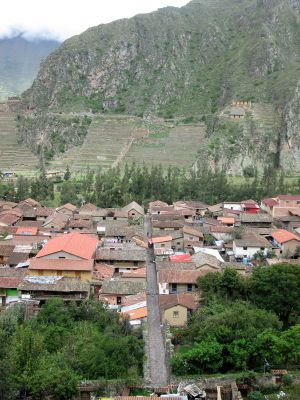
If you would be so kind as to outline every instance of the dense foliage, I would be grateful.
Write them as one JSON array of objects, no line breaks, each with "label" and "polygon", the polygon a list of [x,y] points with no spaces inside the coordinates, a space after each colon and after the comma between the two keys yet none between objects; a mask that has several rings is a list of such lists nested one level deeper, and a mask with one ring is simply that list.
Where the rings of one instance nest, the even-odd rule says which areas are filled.
[{"label": "dense foliage", "polygon": [[198,284],[204,304],[193,316],[187,328],[177,331],[173,338],[179,346],[178,351],[173,355],[172,366],[174,373],[179,375],[190,374],[197,374],[205,372],[225,372],[233,370],[244,370],[251,369],[263,371],[266,361],[273,367],[282,367],[300,365],[300,325],[299,321],[300,311],[299,295],[300,285],[300,265],[279,264],[269,267],[257,267],[249,278],[241,277],[234,269],[225,269],[224,273],[210,273],[198,279]]},{"label": "dense foliage", "polygon": [[48,201],[60,194],[59,199],[60,205],[69,202],[79,204],[83,200],[91,202],[100,207],[116,207],[123,206],[133,200],[145,205],[150,201],[158,198],[163,201],[172,202],[181,199],[202,201],[211,204],[227,200],[238,201],[248,198],[260,200],[264,197],[271,196],[281,193],[298,193],[300,188],[300,181],[288,184],[282,175],[278,176],[273,168],[266,168],[263,175],[259,178],[256,171],[253,177],[243,178],[240,183],[235,183],[227,177],[224,171],[217,170],[213,172],[204,166],[196,173],[177,168],[170,168],[165,172],[161,166],[146,167],[133,164],[131,166],[125,165],[124,169],[113,168],[105,172],[88,170],[81,178],[73,177],[68,168],[63,181],[56,181],[56,194],[54,191],[53,180],[47,179],[44,170],[38,178],[29,180],[21,176],[14,182],[0,182],[0,197],[9,200],[19,201],[30,196],[41,201]]},{"label": "dense foliage", "polygon": [[12,393],[24,395],[30,395],[34,398],[39,398],[50,394],[57,399],[68,399],[77,393],[80,380],[88,380],[122,378],[128,380],[137,378],[142,373],[143,351],[143,342],[137,333],[133,335],[126,320],[121,321],[116,313],[107,311],[103,307],[101,303],[89,301],[78,306],[74,305],[65,306],[62,299],[53,299],[44,305],[37,317],[24,321],[23,316],[24,312],[23,308],[10,308],[0,315],[0,399],[8,399]]}]

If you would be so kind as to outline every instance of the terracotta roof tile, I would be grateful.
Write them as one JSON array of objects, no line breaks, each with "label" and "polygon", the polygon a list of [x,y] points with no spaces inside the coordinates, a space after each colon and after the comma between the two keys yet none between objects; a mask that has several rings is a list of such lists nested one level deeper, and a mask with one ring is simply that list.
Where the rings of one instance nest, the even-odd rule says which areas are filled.
[{"label": "terracotta roof tile", "polygon": [[295,240],[300,241],[300,237],[295,235],[293,233],[283,229],[275,231],[272,234],[273,238],[279,243],[283,243],[287,242],[291,240]]},{"label": "terracotta roof tile", "polygon": [[0,288],[17,288],[20,282],[21,282],[21,278],[17,277],[0,277]]},{"label": "terracotta roof tile", "polygon": [[38,229],[37,227],[23,226],[25,227],[19,227],[16,232],[16,235],[26,235],[28,236],[33,235],[37,235]]},{"label": "terracotta roof tile", "polygon": [[98,243],[98,239],[85,235],[75,232],[56,237],[48,241],[41,251],[35,256],[38,258],[42,257],[62,251],[80,257],[84,259],[93,259],[95,251]]},{"label": "terracotta roof tile", "polygon": [[129,320],[136,320],[144,318],[148,317],[147,316],[147,307],[140,307],[140,308],[129,310],[121,314],[125,315],[129,317]]},{"label": "terracotta roof tile", "polygon": [[160,237],[156,237],[152,238],[152,242],[155,244],[161,243],[168,242],[172,241],[172,236],[162,236]]}]

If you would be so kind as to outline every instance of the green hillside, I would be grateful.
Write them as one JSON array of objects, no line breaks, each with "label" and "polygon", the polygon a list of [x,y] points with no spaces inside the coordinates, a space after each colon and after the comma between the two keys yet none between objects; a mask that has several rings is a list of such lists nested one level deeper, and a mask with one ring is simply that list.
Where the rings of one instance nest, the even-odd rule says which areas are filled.
[{"label": "green hillside", "polygon": [[[205,159],[214,164],[225,167],[234,174],[240,173],[244,167],[258,164],[261,169],[266,163],[291,171],[300,171],[300,82],[299,78],[300,66],[300,5],[298,0],[194,0],[182,8],[168,7],[149,14],[142,15],[91,28],[85,32],[66,41],[45,60],[32,86],[23,96],[23,105],[35,113],[80,113],[134,115],[141,118],[150,115],[172,121],[174,125],[183,120],[205,122],[205,140],[188,154],[189,164],[193,164],[195,153],[201,149]],[[156,149],[149,151],[152,142],[134,143],[127,155],[127,159],[150,159],[166,164],[170,162],[168,151],[177,152],[172,148],[174,141],[155,143]],[[251,101],[255,106],[242,122],[227,121],[222,115],[235,101]],[[26,129],[26,143],[35,143],[36,131],[32,130],[32,136]],[[44,138],[49,148],[50,131],[45,128]],[[83,164],[90,160],[83,158]],[[23,136],[22,125],[19,131]]]}]

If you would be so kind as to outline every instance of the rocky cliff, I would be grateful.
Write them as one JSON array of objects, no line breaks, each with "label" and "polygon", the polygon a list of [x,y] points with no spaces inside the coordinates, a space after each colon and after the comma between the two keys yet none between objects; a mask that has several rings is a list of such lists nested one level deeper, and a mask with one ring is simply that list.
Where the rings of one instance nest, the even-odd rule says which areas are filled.
[{"label": "rocky cliff", "polygon": [[[80,35],[67,40],[44,61],[31,89],[24,94],[23,99],[28,108],[35,111],[85,112],[90,111],[97,113],[107,112],[143,115],[149,112],[165,118],[181,118],[194,116],[207,118],[222,111],[234,100],[251,101],[258,104],[270,104],[275,111],[273,136],[269,134],[262,136],[273,142],[264,149],[262,140],[257,147],[274,155],[267,160],[273,160],[275,166],[300,170],[299,149],[299,117],[300,5],[299,0],[195,0],[180,9],[168,7],[146,15],[141,15],[92,28]],[[262,151],[257,152],[254,145],[253,154],[259,158]],[[225,128],[222,134],[225,140],[229,131]],[[216,139],[212,130],[210,140]]]}]

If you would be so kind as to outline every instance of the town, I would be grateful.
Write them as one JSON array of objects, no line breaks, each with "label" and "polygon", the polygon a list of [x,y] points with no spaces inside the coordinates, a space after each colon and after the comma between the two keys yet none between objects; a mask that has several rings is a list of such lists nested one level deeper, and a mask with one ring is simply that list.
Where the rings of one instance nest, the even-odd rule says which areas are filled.
[{"label": "town", "polygon": [[193,314],[202,307],[202,297],[198,282],[202,277],[233,271],[244,280],[250,277],[256,266],[263,265],[270,267],[277,264],[298,265],[300,255],[300,195],[279,194],[275,197],[262,199],[260,203],[250,199],[238,202],[226,202],[210,205],[197,201],[180,200],[171,204],[158,200],[150,202],[147,211],[134,200],[121,208],[100,208],[87,202],[78,207],[70,203],[56,208],[44,207],[36,200],[29,198],[18,203],[0,200],[0,290],[2,310],[8,309],[17,304],[25,305],[27,319],[37,315],[41,307],[51,299],[62,299],[65,304],[81,304],[90,299],[104,305],[106,310],[118,313],[120,319],[126,319],[134,332],[144,326],[147,358],[143,379],[151,385],[162,387],[169,383],[169,373],[166,359],[168,351],[162,327],[167,330],[186,327]]}]

